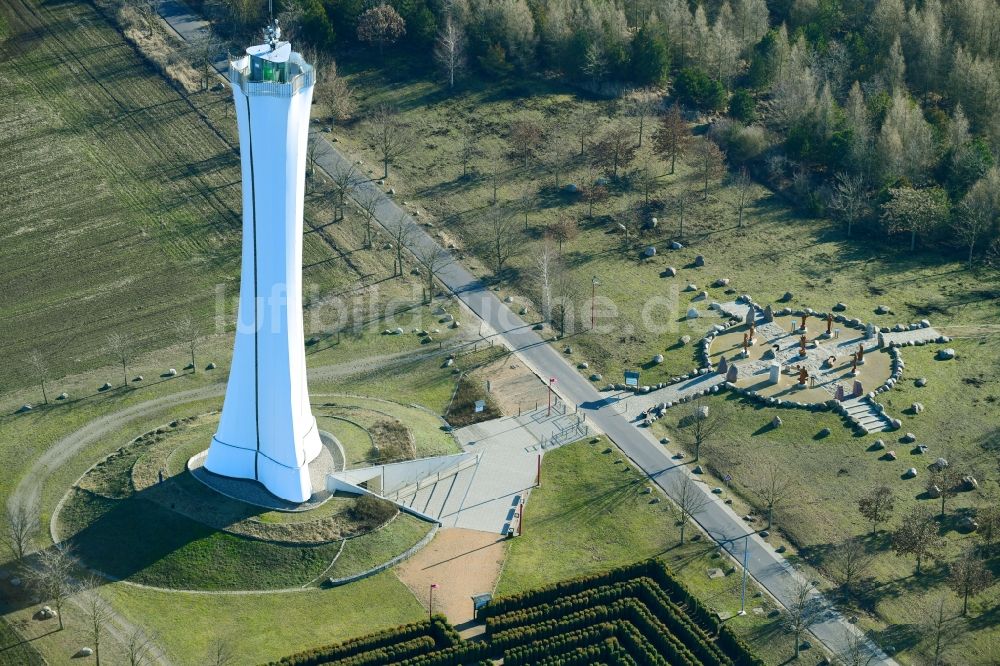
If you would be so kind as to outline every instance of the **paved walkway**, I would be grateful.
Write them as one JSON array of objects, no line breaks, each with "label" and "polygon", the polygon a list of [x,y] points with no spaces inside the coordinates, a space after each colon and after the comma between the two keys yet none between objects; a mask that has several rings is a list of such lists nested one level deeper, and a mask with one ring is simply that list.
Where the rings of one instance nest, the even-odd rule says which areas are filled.
[{"label": "paved walkway", "polygon": [[883,332],[882,337],[886,346],[892,344],[903,345],[910,342],[915,343],[919,342],[923,343],[935,341],[943,335],[933,327],[925,327],[917,329],[901,331],[898,332],[894,331]]},{"label": "paved walkway", "polygon": [[[622,415],[609,406],[602,395],[547,342],[509,308],[479,279],[456,261],[439,271],[439,280],[457,296],[540,377],[555,377],[558,381],[557,389],[567,403],[579,405],[586,414],[587,422],[607,434],[653,481],[666,490],[682,474],[688,474],[687,468],[674,464],[670,453],[645,430],[636,428]],[[773,596],[786,605],[791,602],[796,584],[805,579],[763,539],[748,531],[742,519],[704,486],[699,484],[710,503],[694,517],[702,528],[735,557],[742,557],[744,537],[749,543],[749,571]],[[388,197],[382,196],[375,210],[376,218],[391,235],[398,225],[407,225],[412,235],[411,248],[417,251],[441,247],[410,215]],[[833,651],[839,653],[847,648],[846,635],[861,633],[837,612],[830,611],[823,619],[812,626],[812,633]],[[341,154],[332,143],[329,150],[319,161],[319,166],[330,174],[338,165],[348,166],[353,162]],[[895,665],[895,661],[887,657],[869,641],[868,647],[874,655],[873,664]],[[374,181],[360,184],[359,190],[381,193]],[[197,36],[179,23],[171,23],[186,38]]]},{"label": "paved walkway", "polygon": [[469,470],[465,479],[460,473],[453,486],[449,486],[450,494],[438,515],[444,526],[481,530],[501,534],[516,526],[518,507],[536,483],[538,467],[544,451],[587,436],[589,429],[577,415],[560,403],[550,411],[545,407],[518,415],[491,420],[458,429],[454,433],[464,451],[479,453],[479,465]]}]

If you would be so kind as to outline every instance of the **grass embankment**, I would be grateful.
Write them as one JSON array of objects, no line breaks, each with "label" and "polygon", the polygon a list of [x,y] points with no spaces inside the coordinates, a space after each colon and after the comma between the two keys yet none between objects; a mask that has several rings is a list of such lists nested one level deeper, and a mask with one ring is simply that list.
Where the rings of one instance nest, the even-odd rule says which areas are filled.
[{"label": "grass embankment", "polygon": [[[608,442],[602,437],[595,443],[580,441],[549,452],[543,457],[542,486],[532,491],[527,507],[523,535],[513,540],[497,589],[499,595],[513,594],[570,577],[599,571],[651,557],[661,557],[709,608],[732,613],[739,609],[740,577],[736,571],[721,578],[710,579],[707,570],[717,567],[729,572],[732,560],[714,556],[714,549],[701,540],[678,546],[679,530],[667,500],[649,503],[661,494],[641,494],[650,483],[633,468],[615,446],[607,454]],[[791,641],[781,632],[778,618],[768,616],[776,607],[752,588],[748,589],[748,615],[727,621],[770,663],[783,663],[792,652]]]},{"label": "grass embankment", "polygon": [[[84,564],[117,579],[166,588],[220,590],[276,589],[303,586],[320,577],[336,559],[334,578],[348,576],[376,566],[407,550],[429,531],[431,525],[403,513],[387,524],[353,523],[351,508],[356,500],[334,498],[327,503],[340,510],[332,516],[321,507],[312,519],[335,524],[286,530],[255,523],[254,517],[263,512],[254,506],[215,496],[184,472],[182,456],[165,456],[175,446],[200,440],[207,442],[214,425],[215,417],[205,417],[160,430],[122,448],[88,472],[70,492],[58,517],[60,536],[68,540]],[[320,529],[333,535],[368,530],[351,539],[314,543],[313,533]],[[163,483],[158,482],[157,469],[165,470]],[[267,536],[273,532],[281,537],[275,540]],[[290,543],[298,535],[301,541]]]}]

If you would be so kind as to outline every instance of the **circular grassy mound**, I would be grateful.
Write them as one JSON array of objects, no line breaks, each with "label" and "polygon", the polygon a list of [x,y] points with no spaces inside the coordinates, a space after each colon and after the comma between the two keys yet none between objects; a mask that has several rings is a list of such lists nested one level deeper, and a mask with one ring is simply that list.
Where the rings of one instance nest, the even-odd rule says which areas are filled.
[{"label": "circular grassy mound", "polygon": [[432,526],[392,507],[388,512],[367,512],[353,496],[337,496],[313,511],[293,514],[270,511],[218,495],[190,476],[183,464],[190,455],[206,446],[217,423],[217,415],[207,415],[178,421],[134,440],[89,470],[66,495],[55,520],[57,534],[70,545],[85,565],[111,578],[166,588],[209,590],[252,590],[298,588],[331,577],[351,576],[389,560],[419,542]]}]

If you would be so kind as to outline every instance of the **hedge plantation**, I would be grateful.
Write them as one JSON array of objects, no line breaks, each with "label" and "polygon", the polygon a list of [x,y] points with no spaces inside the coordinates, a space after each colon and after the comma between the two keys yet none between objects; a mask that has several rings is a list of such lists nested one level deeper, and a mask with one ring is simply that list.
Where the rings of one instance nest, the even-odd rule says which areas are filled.
[{"label": "hedge plantation", "polygon": [[494,600],[479,612],[486,625],[486,633],[476,641],[463,641],[442,616],[286,657],[270,666],[316,666],[323,664],[350,666],[479,666],[501,658],[507,666],[588,664],[670,666],[764,666],[745,643],[717,620],[671,573],[665,564],[657,560],[648,560],[599,574],[571,579],[520,594]]}]

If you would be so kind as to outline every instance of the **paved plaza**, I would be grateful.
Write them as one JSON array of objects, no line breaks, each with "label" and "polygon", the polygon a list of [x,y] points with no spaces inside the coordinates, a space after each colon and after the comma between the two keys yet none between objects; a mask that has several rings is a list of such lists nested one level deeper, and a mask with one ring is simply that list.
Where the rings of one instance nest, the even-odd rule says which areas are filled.
[{"label": "paved plaza", "polygon": [[478,463],[423,488],[411,496],[399,499],[402,503],[441,522],[443,527],[456,527],[500,534],[517,525],[517,512],[536,483],[539,460],[545,450],[579,439],[587,434],[588,429],[578,416],[561,404],[557,404],[549,414],[547,406],[518,415],[487,421],[458,429],[454,433],[465,452],[477,454]]}]

